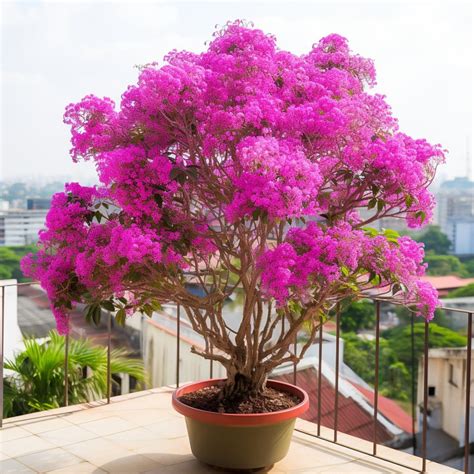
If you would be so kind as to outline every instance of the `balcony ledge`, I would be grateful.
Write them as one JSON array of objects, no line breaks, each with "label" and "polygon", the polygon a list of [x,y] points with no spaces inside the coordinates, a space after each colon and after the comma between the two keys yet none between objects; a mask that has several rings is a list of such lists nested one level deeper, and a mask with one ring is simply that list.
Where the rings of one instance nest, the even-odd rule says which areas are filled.
[{"label": "balcony ledge", "polygon": [[[213,469],[197,462],[190,451],[184,419],[171,408],[171,388],[160,388],[112,398],[110,404],[100,401],[6,419],[0,433],[0,473],[8,473],[132,473],[217,473]],[[274,473],[312,473],[329,472],[398,473],[420,471],[422,459],[379,445],[377,455],[394,462],[390,462],[371,456],[372,444],[342,433],[338,433],[338,442],[360,451],[356,451],[332,443],[333,431],[324,427],[321,431],[322,439],[310,435],[316,433],[316,425],[299,419],[288,456],[267,472]],[[427,462],[427,472],[452,473],[460,471],[432,462]],[[396,462],[412,468],[401,467]]]}]

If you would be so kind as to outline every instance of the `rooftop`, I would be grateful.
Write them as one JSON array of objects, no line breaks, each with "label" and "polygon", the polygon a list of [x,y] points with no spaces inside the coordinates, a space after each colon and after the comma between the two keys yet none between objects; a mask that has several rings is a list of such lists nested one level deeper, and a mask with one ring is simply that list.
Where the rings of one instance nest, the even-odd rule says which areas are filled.
[{"label": "rooftop", "polygon": [[[188,443],[184,419],[171,408],[171,398],[172,388],[161,388],[115,397],[107,404],[103,401],[46,411],[5,420],[4,427],[0,431],[0,469],[1,473],[107,473],[212,473],[221,472],[201,464],[193,458]],[[351,449],[332,443],[333,430],[321,427],[321,435],[328,440],[315,437],[316,425],[299,419],[288,456],[268,471],[272,473],[362,472],[367,473],[397,473],[419,471],[422,459],[382,446],[378,446],[378,455],[394,462],[388,462],[372,456],[372,443],[342,433],[338,433],[338,442],[351,447]],[[427,472],[460,472],[455,469],[427,461]],[[397,462],[413,468],[400,467]]]}]

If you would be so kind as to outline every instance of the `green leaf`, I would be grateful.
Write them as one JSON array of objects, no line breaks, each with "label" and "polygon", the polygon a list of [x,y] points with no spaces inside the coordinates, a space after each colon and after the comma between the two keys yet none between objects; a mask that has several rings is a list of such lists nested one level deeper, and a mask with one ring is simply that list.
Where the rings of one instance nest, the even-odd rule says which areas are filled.
[{"label": "green leaf", "polygon": [[377,203],[377,199],[376,198],[372,198],[369,202],[367,207],[369,210],[375,207]]},{"label": "green leaf", "polygon": [[426,213],[423,211],[420,210],[416,212],[415,215],[416,218],[420,218],[421,222],[425,222],[424,221],[426,218]]},{"label": "green leaf", "polygon": [[115,307],[113,303],[112,302],[107,300],[108,301],[102,301],[100,304],[102,307],[103,308],[107,310],[112,312],[115,311]]},{"label": "green leaf", "polygon": [[379,235],[379,231],[376,229],[372,227],[364,227],[363,229],[366,234],[372,237]]},{"label": "green leaf", "polygon": [[141,311],[147,315],[147,316],[151,318],[153,314],[154,310],[153,309],[150,305],[146,304],[141,309]]},{"label": "green leaf", "polygon": [[343,265],[340,269],[342,274],[347,277],[350,273],[349,268]]},{"label": "green leaf", "polygon": [[381,199],[380,198],[377,202],[377,210],[378,212],[382,211],[385,205],[385,201]]},{"label": "green leaf", "polygon": [[412,205],[414,201],[413,197],[411,195],[407,195],[405,198],[405,203],[408,209],[409,208],[412,206]]},{"label": "green leaf", "polygon": [[290,300],[288,304],[288,308],[292,314],[293,314],[297,316],[301,315],[302,307],[300,303],[293,300]]},{"label": "green leaf", "polygon": [[122,308],[116,313],[115,318],[116,322],[121,326],[124,326],[125,324],[126,317],[126,313],[125,309]]},{"label": "green leaf", "polygon": [[392,291],[393,295],[394,295],[402,291],[402,288],[400,284],[399,283],[395,283],[392,287]]},{"label": "green leaf", "polygon": [[153,301],[148,304],[153,308],[154,311],[161,311],[162,309],[162,305],[157,301]]},{"label": "green leaf", "polygon": [[101,316],[102,314],[100,306],[95,305],[93,308],[91,315],[91,318],[93,322],[96,326],[99,326],[101,320]]},{"label": "green leaf", "polygon": [[385,229],[383,233],[385,237],[392,238],[398,239],[400,236],[400,234],[394,230],[390,229]]}]

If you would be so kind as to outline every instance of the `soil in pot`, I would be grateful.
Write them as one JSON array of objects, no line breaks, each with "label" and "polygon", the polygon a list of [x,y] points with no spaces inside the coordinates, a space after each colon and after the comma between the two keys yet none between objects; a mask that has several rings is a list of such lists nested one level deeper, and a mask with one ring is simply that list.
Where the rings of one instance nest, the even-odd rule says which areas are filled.
[{"label": "soil in pot", "polygon": [[194,408],[208,411],[221,413],[244,414],[267,413],[284,410],[298,405],[301,401],[297,396],[268,387],[266,387],[262,393],[255,397],[250,397],[246,396],[232,399],[220,399],[221,387],[217,386],[209,386],[179,397],[179,400],[183,403]]}]

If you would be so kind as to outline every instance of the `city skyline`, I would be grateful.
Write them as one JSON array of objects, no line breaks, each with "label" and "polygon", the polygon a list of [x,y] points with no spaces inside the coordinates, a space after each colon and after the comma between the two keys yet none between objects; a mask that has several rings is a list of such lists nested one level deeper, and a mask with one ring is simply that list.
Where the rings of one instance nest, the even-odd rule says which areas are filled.
[{"label": "city skyline", "polygon": [[472,129],[472,59],[471,33],[472,7],[468,2],[400,2],[381,5],[371,2],[355,5],[342,2],[330,2],[298,2],[291,5],[278,3],[269,8],[269,3],[156,2],[118,3],[105,1],[100,3],[10,2],[2,4],[2,160],[0,164],[0,180],[62,178],[73,181],[92,181],[95,175],[92,163],[73,164],[69,156],[69,129],[61,122],[65,106],[89,93],[110,97],[117,102],[128,85],[136,82],[138,72],[134,65],[158,61],[172,48],[204,51],[204,42],[210,40],[216,24],[223,25],[228,19],[243,18],[254,21],[255,26],[275,35],[280,48],[303,54],[324,35],[334,32],[347,36],[352,49],[360,55],[374,59],[379,82],[374,92],[386,94],[402,130],[413,136],[440,143],[449,150],[447,164],[439,169],[439,180],[467,175]]}]

